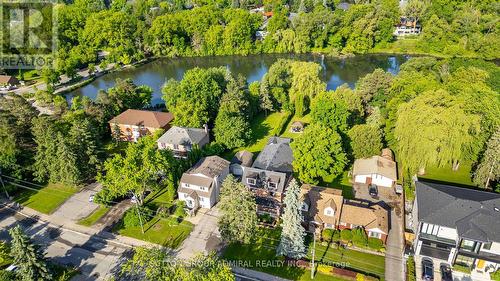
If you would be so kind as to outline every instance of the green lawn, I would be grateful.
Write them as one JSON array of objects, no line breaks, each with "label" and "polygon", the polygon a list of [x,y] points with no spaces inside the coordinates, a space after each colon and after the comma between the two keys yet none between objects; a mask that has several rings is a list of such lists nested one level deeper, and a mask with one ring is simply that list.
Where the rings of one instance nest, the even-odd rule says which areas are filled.
[{"label": "green lawn", "polygon": [[269,137],[273,136],[273,131],[278,127],[281,120],[287,114],[280,112],[276,112],[267,115],[263,114],[264,113],[260,114],[253,119],[250,124],[252,132],[251,139],[248,145],[244,147],[240,147],[227,152],[223,157],[227,159],[231,159],[236,152],[243,150],[247,150],[255,154],[261,151],[268,141]]},{"label": "green lawn", "polygon": [[88,216],[78,221],[78,224],[85,226],[91,226],[94,224],[109,211],[110,208],[102,205],[100,205],[98,209],[97,209]]},{"label": "green lawn", "polygon": [[80,189],[72,186],[68,186],[60,184],[49,184],[44,187],[36,191],[35,190],[31,190],[19,188],[19,190],[15,196],[15,201],[26,207],[28,207],[45,214],[50,214],[54,211],[70,197]]},{"label": "green lawn", "polygon": [[[238,261],[240,265],[277,276],[293,280],[310,280],[310,271],[305,269],[286,265],[281,263],[284,259],[281,257],[276,257],[276,250],[280,237],[280,231],[277,229],[271,229],[259,228],[258,232],[255,236],[256,240],[251,243],[246,245],[238,244],[232,244],[226,247],[222,255],[223,258],[230,261]],[[342,262],[349,263],[350,268],[360,271],[370,273],[384,277],[384,257],[364,253],[351,250],[343,250],[343,252],[324,247],[317,243],[316,246],[316,261],[322,263]],[[341,279],[317,272],[313,280],[324,280],[343,281]]]},{"label": "green lawn", "polygon": [[426,172],[424,176],[419,176],[419,178],[426,179],[432,181],[452,184],[464,186],[475,186],[471,179],[471,163],[461,163],[457,171],[452,170],[451,166],[439,167],[430,167],[426,168]]},{"label": "green lawn", "polygon": [[302,134],[300,133],[294,133],[290,131],[291,125],[293,122],[298,121],[302,122],[304,125],[304,127],[308,127],[306,126],[311,122],[311,118],[309,114],[306,115],[302,117],[299,117],[295,116],[291,118],[286,127],[284,131],[281,136],[284,137],[293,139],[296,138]]},{"label": "green lawn", "polygon": [[177,248],[193,229],[193,225],[189,222],[185,220],[180,223],[178,223],[177,219],[173,217],[165,218],[154,217],[153,219],[144,225],[145,234],[143,234],[140,226],[127,228],[121,223],[117,224],[114,229],[118,234],[131,237],[142,240],[147,241],[171,248]]}]

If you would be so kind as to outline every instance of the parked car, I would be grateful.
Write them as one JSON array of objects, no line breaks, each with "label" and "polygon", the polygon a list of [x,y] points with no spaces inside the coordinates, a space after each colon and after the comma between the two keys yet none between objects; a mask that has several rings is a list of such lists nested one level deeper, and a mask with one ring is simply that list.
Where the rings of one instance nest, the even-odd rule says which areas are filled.
[{"label": "parked car", "polygon": [[378,187],[376,185],[372,184],[371,183],[368,187],[369,195],[374,198],[376,198],[378,195]]},{"label": "parked car", "polygon": [[5,270],[11,272],[16,272],[18,268],[18,266],[13,264],[9,265]]},{"label": "parked car", "polygon": [[433,281],[434,279],[434,271],[433,264],[432,260],[424,258],[423,260],[422,258],[422,280],[427,281]]},{"label": "parked car", "polygon": [[93,192],[89,197],[89,202],[94,202],[95,195]]},{"label": "parked car", "polygon": [[440,267],[441,273],[441,280],[444,281],[451,281],[453,280],[452,276],[452,272],[450,266],[447,264],[442,263]]}]

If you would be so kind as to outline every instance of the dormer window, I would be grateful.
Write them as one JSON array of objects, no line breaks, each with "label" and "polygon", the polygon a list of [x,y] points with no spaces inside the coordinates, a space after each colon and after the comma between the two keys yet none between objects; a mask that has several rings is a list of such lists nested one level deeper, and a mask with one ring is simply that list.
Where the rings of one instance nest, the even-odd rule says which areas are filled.
[{"label": "dormer window", "polygon": [[334,210],[330,207],[326,208],[324,211],[324,215],[329,216],[334,216]]},{"label": "dormer window", "polygon": [[302,206],[301,210],[304,211],[308,211],[308,207],[307,203],[303,202],[302,205]]},{"label": "dormer window", "polygon": [[247,178],[247,184],[252,185],[256,185],[256,179],[252,178]]},{"label": "dormer window", "polygon": [[270,182],[268,183],[270,188],[275,189],[277,189],[277,184],[273,182]]}]

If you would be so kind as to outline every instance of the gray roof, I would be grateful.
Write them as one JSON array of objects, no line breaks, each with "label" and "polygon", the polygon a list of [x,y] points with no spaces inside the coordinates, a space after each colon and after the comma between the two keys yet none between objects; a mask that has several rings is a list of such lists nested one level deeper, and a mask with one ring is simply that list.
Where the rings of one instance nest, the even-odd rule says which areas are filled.
[{"label": "gray roof", "polygon": [[[180,145],[187,145],[200,144],[204,145],[208,140],[208,133],[203,129],[180,127],[174,126],[162,135],[156,142],[163,143],[173,144]],[[203,140],[207,137],[207,141]]]},{"label": "gray roof", "polygon": [[201,174],[207,177],[212,178],[216,176],[220,176],[224,169],[229,167],[230,162],[218,156],[209,156],[201,159],[190,169],[184,174],[191,174],[189,175]]},{"label": "gray roof", "polygon": [[293,160],[293,155],[292,150],[290,146],[290,139],[286,138],[275,137],[271,137],[267,144],[257,157],[252,166],[252,167],[271,171],[289,173],[293,173],[293,168],[292,164]]},{"label": "gray roof", "polygon": [[418,210],[418,220],[428,223],[439,225],[456,229],[459,236],[468,239],[484,242],[500,242],[500,194],[477,190],[462,188],[454,186],[418,181],[416,187]]},{"label": "gray roof", "polygon": [[253,153],[250,152],[246,150],[242,150],[242,151],[237,152],[231,161],[231,164],[238,164],[245,167],[249,167],[252,165],[253,161]]},{"label": "gray roof", "polygon": [[242,178],[242,183],[248,186],[247,182],[247,178],[252,178],[256,180],[256,185],[252,187],[261,188],[265,188],[267,182],[272,182],[276,184],[276,191],[282,193],[283,193],[286,186],[287,175],[285,173],[269,171],[250,167],[245,169]]}]

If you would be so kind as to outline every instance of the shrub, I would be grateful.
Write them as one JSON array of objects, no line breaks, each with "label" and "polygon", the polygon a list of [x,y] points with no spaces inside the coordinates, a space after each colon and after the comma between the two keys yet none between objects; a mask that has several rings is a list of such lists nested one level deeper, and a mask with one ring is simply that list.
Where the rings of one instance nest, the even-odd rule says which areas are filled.
[{"label": "shrub", "polygon": [[490,278],[495,281],[500,281],[500,270],[498,270],[490,274]]},{"label": "shrub", "polygon": [[7,281],[16,280],[16,274],[13,272],[12,271],[0,270],[0,281]]},{"label": "shrub", "polygon": [[359,227],[352,230],[352,241],[355,246],[360,247],[364,247],[366,246],[368,241],[366,233],[362,228]]},{"label": "shrub", "polygon": [[322,263],[318,264],[317,271],[324,274],[331,274],[332,272],[333,267],[325,264],[320,264]]},{"label": "shrub", "polygon": [[329,242],[330,240],[331,242],[334,232],[334,230],[332,229],[324,229],[322,232],[322,239]]},{"label": "shrub", "polygon": [[178,201],[175,208],[174,216],[178,217],[179,218],[184,218],[187,214],[185,210],[184,211],[185,203],[184,201]]},{"label": "shrub", "polygon": [[383,248],[383,243],[381,239],[371,237],[369,238],[368,239],[368,247],[371,249],[378,251]]},{"label": "shrub", "polygon": [[339,242],[340,240],[340,232],[339,230],[335,230],[332,237],[332,242]]},{"label": "shrub", "polygon": [[341,229],[340,236],[342,241],[347,242],[351,241],[351,240],[353,237],[351,230],[347,229],[343,229],[342,231]]},{"label": "shrub", "polygon": [[362,274],[358,273],[356,276],[356,281],[365,281],[365,276]]},{"label": "shrub", "polygon": [[406,262],[407,269],[406,272],[406,280],[409,281],[416,281],[415,264],[414,258],[413,256],[409,256]]},{"label": "shrub", "polygon": [[128,228],[131,227],[135,227],[140,226],[140,223],[142,219],[143,224],[145,224],[151,219],[153,215],[153,211],[148,208],[144,207],[139,208],[141,216],[139,217],[136,207],[133,207],[126,211],[126,212],[123,219],[124,226]]},{"label": "shrub", "polygon": [[258,217],[259,221],[261,221],[261,222],[270,224],[273,223],[273,219],[271,215],[269,214],[259,214]]}]

